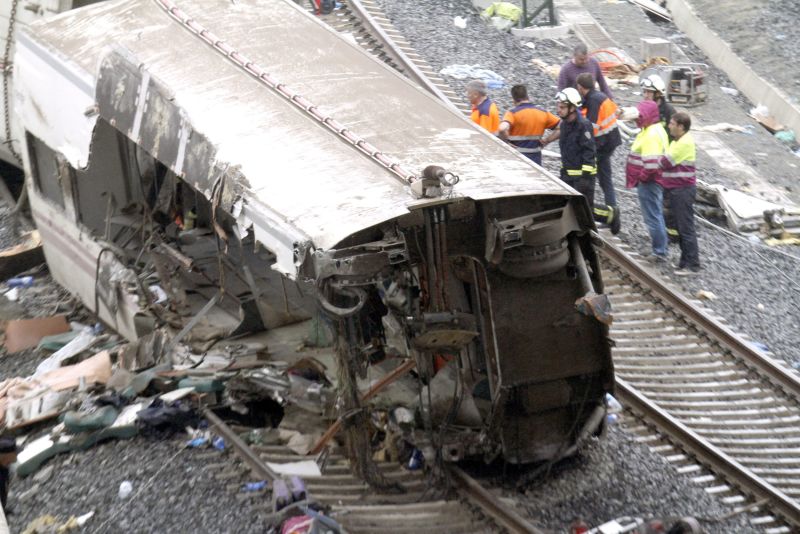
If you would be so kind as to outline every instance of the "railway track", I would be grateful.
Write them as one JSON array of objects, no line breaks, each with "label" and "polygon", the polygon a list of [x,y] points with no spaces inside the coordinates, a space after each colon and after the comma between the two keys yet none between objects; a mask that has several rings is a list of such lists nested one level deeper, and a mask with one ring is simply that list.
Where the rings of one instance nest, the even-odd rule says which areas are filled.
[{"label": "railway track", "polygon": [[[751,511],[751,522],[771,533],[790,532],[800,526],[800,375],[781,362],[761,353],[698,304],[687,299],[622,250],[618,241],[605,236],[598,241],[604,264],[604,280],[614,308],[614,323],[611,333],[619,399],[643,422],[628,428],[708,491],[742,512]],[[335,14],[337,30],[353,32],[360,45],[374,53],[448,103],[466,112],[466,106],[413,50],[371,0],[349,0],[344,11]],[[433,80],[417,81],[420,74]]]},{"label": "railway track", "polygon": [[613,351],[619,400],[643,420],[643,424],[632,425],[630,429],[684,472],[729,504],[758,508],[753,522],[764,526],[768,532],[791,532],[800,522],[800,376],[781,362],[755,349],[700,306],[684,297],[608,239],[599,246],[604,262],[604,279],[614,312],[614,322],[610,334],[615,344]]},{"label": "railway track", "polygon": [[343,0],[340,8],[327,15],[322,15],[321,19],[338,32],[352,37],[354,41],[368,52],[389,65],[456,110],[466,114],[470,112],[470,105],[446,83],[430,65],[422,58],[396,29],[374,1],[370,0]]},{"label": "railway track", "polygon": [[[335,452],[322,461],[322,477],[304,478],[307,500],[293,506],[298,507],[312,500],[329,508],[331,516],[349,533],[378,533],[383,532],[415,534],[510,532],[535,534],[541,532],[456,466],[448,467],[449,487],[438,482],[433,483],[422,470],[407,470],[396,463],[380,462],[377,467],[388,481],[401,483],[406,492],[395,494],[377,494],[365,483],[353,475],[347,458]],[[238,466],[232,467],[229,462],[212,464],[210,469],[219,471],[216,478],[228,481],[231,490],[239,492],[244,482],[253,478],[268,481],[270,487],[279,476],[269,466],[308,459],[281,445],[249,446],[227,425],[207,408],[203,413],[215,431],[222,436],[241,462]],[[263,511],[265,522],[279,522],[285,513],[273,511],[273,500],[267,500],[268,491],[241,494],[245,498],[262,498],[264,503],[253,507]]]}]

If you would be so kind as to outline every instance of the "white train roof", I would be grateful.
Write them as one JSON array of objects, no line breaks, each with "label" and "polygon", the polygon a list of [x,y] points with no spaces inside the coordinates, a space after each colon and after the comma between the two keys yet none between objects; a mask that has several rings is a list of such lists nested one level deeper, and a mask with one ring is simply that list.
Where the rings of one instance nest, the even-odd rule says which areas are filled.
[{"label": "white train roof", "polygon": [[[20,34],[15,62],[15,103],[26,129],[63,155],[76,167],[85,167],[90,157],[91,135],[99,116],[108,121],[208,196],[222,176],[228,177],[228,210],[237,202],[244,221],[253,222],[257,238],[279,255],[279,271],[292,275],[292,249],[301,241],[322,249],[332,248],[348,235],[404,214],[425,201],[416,199],[398,177],[354,148],[198,36],[165,9],[170,0],[121,0],[92,5],[31,26]],[[178,0],[175,5],[198,26],[206,29],[282,84],[314,103],[324,115],[330,116],[415,175],[428,165],[440,165],[462,178],[452,194],[477,200],[532,194],[575,194],[558,179],[529,163],[443,104],[327,27],[296,5],[284,0]]]}]

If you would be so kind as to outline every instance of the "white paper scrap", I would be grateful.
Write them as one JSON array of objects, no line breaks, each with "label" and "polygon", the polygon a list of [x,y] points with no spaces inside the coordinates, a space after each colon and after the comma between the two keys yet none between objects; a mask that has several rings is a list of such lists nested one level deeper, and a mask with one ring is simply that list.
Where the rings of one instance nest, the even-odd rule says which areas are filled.
[{"label": "white paper scrap", "polygon": [[284,463],[273,463],[267,462],[267,466],[276,473],[283,475],[296,475],[302,477],[321,477],[322,474],[316,462],[312,460]]}]

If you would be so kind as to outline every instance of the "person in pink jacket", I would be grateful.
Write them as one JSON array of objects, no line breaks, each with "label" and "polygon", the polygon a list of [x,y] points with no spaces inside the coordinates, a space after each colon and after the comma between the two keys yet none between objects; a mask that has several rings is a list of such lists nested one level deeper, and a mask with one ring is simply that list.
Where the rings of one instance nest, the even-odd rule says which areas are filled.
[{"label": "person in pink jacket", "polygon": [[654,101],[644,100],[637,105],[639,116],[637,123],[641,130],[633,142],[626,164],[626,187],[631,188],[636,187],[643,217],[651,238],[653,258],[659,262],[667,262],[667,235],[663,212],[663,189],[659,182],[663,173],[659,164],[668,147],[668,137],[665,129],[660,120],[658,105]]}]

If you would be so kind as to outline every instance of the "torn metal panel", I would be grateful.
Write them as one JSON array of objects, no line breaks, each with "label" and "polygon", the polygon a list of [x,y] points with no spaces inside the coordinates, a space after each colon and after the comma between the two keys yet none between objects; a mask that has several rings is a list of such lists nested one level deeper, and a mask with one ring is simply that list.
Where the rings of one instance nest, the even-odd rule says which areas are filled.
[{"label": "torn metal panel", "polygon": [[795,236],[800,235],[800,207],[796,206],[773,203],[734,189],[730,189],[720,185],[714,185],[707,187],[715,192],[718,204],[723,209],[730,228],[739,233],[749,234],[758,233],[780,237],[784,232]]}]

